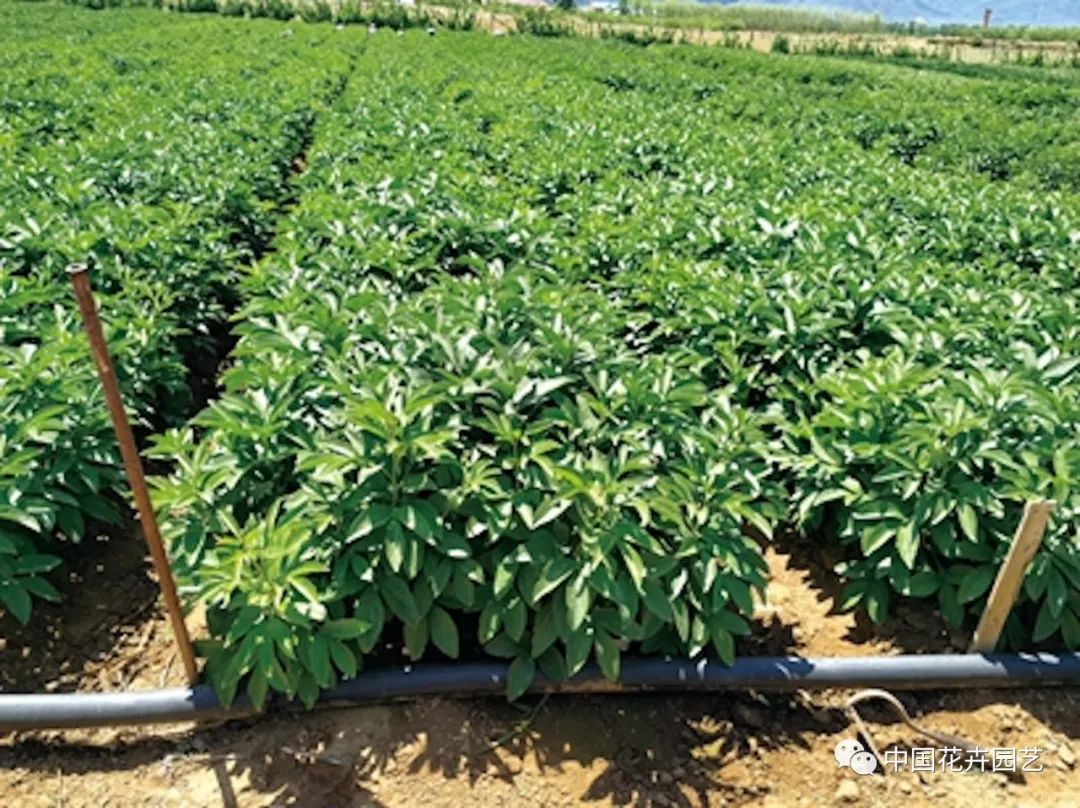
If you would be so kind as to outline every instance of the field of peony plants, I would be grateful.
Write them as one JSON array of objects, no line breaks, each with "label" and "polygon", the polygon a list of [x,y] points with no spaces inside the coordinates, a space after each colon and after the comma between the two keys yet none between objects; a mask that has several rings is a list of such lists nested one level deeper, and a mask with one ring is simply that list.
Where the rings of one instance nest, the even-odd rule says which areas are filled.
[{"label": "field of peony plants", "polygon": [[1010,647],[1080,647],[1080,143],[1080,82],[1058,72],[951,71],[686,47],[392,30],[112,10],[6,5],[0,160],[0,448],[0,604],[25,621],[32,597],[59,597],[48,575],[82,535],[117,517],[124,495],[100,394],[61,272],[66,261],[90,259],[129,401],[160,469],[154,495],[187,603],[205,605],[211,637],[200,644],[209,678],[228,701],[242,688],[259,704],[272,689],[307,700],[397,645],[410,657],[495,655],[510,660],[509,696],[520,695],[539,671],[558,680],[593,660],[614,680],[622,653],[734,656],[765,587],[762,546],[783,531],[842,549],[843,604],[881,621],[901,599],[929,599],[952,627],[976,619],[1028,498],[1055,498],[1058,508],[1005,631]]}]

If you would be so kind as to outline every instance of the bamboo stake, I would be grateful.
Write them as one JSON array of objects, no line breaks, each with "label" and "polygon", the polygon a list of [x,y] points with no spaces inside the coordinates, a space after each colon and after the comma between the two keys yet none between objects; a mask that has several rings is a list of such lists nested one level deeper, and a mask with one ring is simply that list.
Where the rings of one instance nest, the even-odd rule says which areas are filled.
[{"label": "bamboo stake", "polygon": [[1005,621],[1017,597],[1029,563],[1041,543],[1050,514],[1055,505],[1054,501],[1033,501],[1026,504],[1021,521],[1007,555],[997,576],[971,644],[970,652],[988,653],[993,651],[1001,634]]},{"label": "bamboo stake", "polygon": [[162,542],[146,483],[141,459],[127,418],[91,288],[88,269],[85,264],[71,264],[67,270],[70,276],[117,439],[146,542],[148,546],[189,684],[195,685],[199,678],[194,653],[177,594],[171,569]]}]

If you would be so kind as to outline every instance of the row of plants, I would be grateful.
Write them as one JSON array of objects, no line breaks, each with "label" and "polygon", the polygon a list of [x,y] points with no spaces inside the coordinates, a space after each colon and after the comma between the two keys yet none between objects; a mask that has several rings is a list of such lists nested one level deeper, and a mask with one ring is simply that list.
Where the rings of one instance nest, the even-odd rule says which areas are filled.
[{"label": "row of plants", "polygon": [[903,163],[977,173],[993,180],[1015,180],[1053,190],[1076,192],[1080,187],[1080,152],[1072,133],[1080,123],[1080,83],[1069,73],[994,65],[959,65],[943,62],[915,61],[897,64],[845,62],[800,55],[778,60],[724,50],[672,49],[672,56],[691,64],[715,68],[718,85],[712,94],[723,96],[732,73],[753,78],[760,92],[753,99],[733,93],[728,108],[732,114],[757,120],[764,126],[796,126],[813,136],[824,135],[852,140],[868,150],[883,152]]},{"label": "row of plants", "polygon": [[413,3],[405,4],[392,0],[376,0],[372,2],[357,0],[338,0],[334,2],[323,0],[66,0],[69,4],[98,10],[125,7],[147,7],[172,12],[197,13],[215,13],[230,17],[250,19],[266,18],[281,21],[295,20],[307,23],[330,22],[339,25],[373,24],[399,30],[434,25],[453,30],[470,30],[475,27],[478,6],[468,0],[449,0],[436,4]]},{"label": "row of plants", "polygon": [[[177,461],[177,471],[154,486],[186,593],[209,607],[208,674],[226,700],[242,688],[258,703],[273,689],[310,700],[392,644],[410,657],[486,653],[511,659],[509,695],[521,694],[538,670],[562,679],[593,658],[612,679],[625,652],[733,655],[765,582],[759,542],[789,527],[844,548],[845,603],[881,622],[900,598],[932,598],[953,626],[980,610],[1026,499],[1053,496],[1059,506],[1007,630],[1008,643],[1079,646],[1080,591],[1076,196],[1068,187],[1050,191],[1028,171],[994,179],[963,164],[979,129],[956,130],[911,158],[851,135],[849,83],[874,76],[876,101],[942,92],[923,112],[950,121],[994,92],[1020,110],[1047,88],[1013,83],[982,89],[961,77],[717,52],[700,64],[687,49],[638,49],[622,44],[409,34],[369,36],[353,83],[320,123],[296,206],[279,225],[273,251],[246,275],[225,393],[185,427],[159,437],[154,453]],[[1047,100],[1049,115],[1070,115]]]},{"label": "row of plants", "polygon": [[86,534],[120,522],[124,487],[115,442],[64,271],[67,262],[88,261],[124,394],[140,433],[182,422],[211,390],[242,268],[266,248],[278,207],[285,201],[293,157],[307,143],[316,109],[348,70],[348,54],[323,42],[326,30],[285,40],[273,24],[232,31],[223,22],[205,26],[189,18],[151,21],[144,13],[119,11],[106,17],[55,6],[6,4],[1,10],[4,43],[0,87],[4,112],[0,119],[0,445],[0,608],[26,623],[35,598],[56,599],[59,595],[48,575]]}]

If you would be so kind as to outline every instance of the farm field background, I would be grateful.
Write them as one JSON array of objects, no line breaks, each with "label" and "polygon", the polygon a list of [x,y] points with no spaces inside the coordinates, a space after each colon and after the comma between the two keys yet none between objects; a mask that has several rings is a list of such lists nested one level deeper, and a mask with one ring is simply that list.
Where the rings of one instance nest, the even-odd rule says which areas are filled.
[{"label": "farm field background", "polygon": [[4,3],[0,140],[0,599],[12,632],[46,601],[80,594],[57,584],[99,531],[123,532],[124,490],[104,408],[62,271],[69,261],[90,260],[126,394],[160,471],[154,491],[186,598],[206,611],[208,676],[226,699],[242,688],[257,702],[275,689],[308,699],[369,661],[489,654],[512,660],[511,696],[523,691],[537,670],[561,678],[593,658],[615,679],[622,653],[714,654],[728,660],[756,643],[772,545],[796,540],[838,563],[838,605],[882,622],[895,609],[925,599],[947,628],[972,625],[1027,497],[1057,499],[1050,530],[1006,630],[1011,647],[1080,648],[1080,400],[1077,301],[1080,82],[1066,72],[984,67],[972,72],[685,47],[391,30],[186,15]]}]

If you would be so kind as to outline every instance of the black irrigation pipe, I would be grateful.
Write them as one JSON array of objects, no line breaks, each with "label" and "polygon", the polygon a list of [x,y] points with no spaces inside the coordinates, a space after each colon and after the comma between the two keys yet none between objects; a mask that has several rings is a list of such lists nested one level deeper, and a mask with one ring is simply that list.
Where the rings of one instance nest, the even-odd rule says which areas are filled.
[{"label": "black irrigation pipe", "polygon": [[[731,667],[712,660],[684,661],[655,658],[624,658],[619,683],[607,682],[595,666],[588,666],[568,682],[560,684],[538,677],[531,689],[536,692],[585,693],[618,693],[652,691],[710,692],[748,689],[782,691],[877,687],[904,690],[1034,686],[1080,684],[1080,653],[1030,653],[1022,654],[942,654],[831,658],[765,657],[738,658]],[[187,688],[95,694],[0,694],[0,731],[129,725],[245,717],[254,711],[242,699],[229,708],[222,707],[209,685]],[[433,695],[454,696],[496,695],[505,692],[507,665],[499,662],[469,662],[373,669],[320,695],[320,704],[349,705]],[[270,711],[294,706],[281,699],[270,704]]]}]

